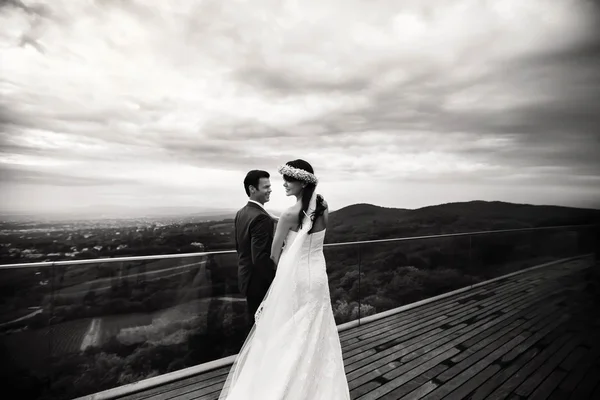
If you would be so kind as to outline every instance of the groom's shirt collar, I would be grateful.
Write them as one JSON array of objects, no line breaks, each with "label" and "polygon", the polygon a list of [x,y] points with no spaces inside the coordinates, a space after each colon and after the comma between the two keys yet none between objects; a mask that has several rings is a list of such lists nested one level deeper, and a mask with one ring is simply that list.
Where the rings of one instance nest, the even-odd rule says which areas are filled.
[{"label": "groom's shirt collar", "polygon": [[249,198],[248,202],[251,202],[258,205],[259,206],[264,210],[266,211],[266,210],[262,204],[254,200],[250,199]]}]

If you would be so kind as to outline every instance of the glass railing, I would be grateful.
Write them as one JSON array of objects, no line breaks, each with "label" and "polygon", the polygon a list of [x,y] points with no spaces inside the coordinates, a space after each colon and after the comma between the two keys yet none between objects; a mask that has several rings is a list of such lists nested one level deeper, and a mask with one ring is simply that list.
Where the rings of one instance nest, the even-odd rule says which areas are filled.
[{"label": "glass railing", "polygon": [[361,318],[439,295],[531,267],[554,261],[591,253],[593,249],[594,231],[589,227],[567,227],[560,229],[552,228],[529,230],[513,230],[467,234],[433,236],[424,238],[409,238],[367,242],[358,244],[360,255],[360,269],[359,298],[352,299],[360,305],[360,314]]},{"label": "glass railing", "polygon": [[[246,303],[237,286],[237,255],[232,251],[177,255],[40,263],[0,266],[0,349],[2,381],[7,382],[19,393],[19,399],[71,399],[237,354],[247,334]],[[460,288],[536,265],[593,252],[593,232],[592,226],[574,226],[468,233],[345,243],[326,244],[325,249],[331,297],[336,323],[340,325]]]}]

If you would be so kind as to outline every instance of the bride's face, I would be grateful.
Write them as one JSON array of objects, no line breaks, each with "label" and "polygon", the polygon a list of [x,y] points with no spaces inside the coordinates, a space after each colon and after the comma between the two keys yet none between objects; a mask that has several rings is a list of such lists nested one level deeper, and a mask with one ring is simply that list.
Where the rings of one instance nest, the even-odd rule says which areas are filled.
[{"label": "bride's face", "polygon": [[284,179],[284,183],[283,185],[285,189],[285,192],[286,196],[298,196],[302,191],[306,185],[304,182],[300,181],[291,180],[289,181]]}]

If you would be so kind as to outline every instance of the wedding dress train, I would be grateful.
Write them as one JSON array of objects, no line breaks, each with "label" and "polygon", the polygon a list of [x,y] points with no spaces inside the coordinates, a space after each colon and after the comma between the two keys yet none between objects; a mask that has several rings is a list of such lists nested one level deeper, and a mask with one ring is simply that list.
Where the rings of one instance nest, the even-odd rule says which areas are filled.
[{"label": "wedding dress train", "polygon": [[[256,323],[247,338],[230,371],[219,400],[350,400],[349,390],[344,368],[339,337],[332,310],[323,247],[325,230],[308,235],[312,222],[305,216],[301,231],[288,233],[275,278],[257,314]],[[314,195],[309,207],[308,216],[314,208],[315,200]]]}]

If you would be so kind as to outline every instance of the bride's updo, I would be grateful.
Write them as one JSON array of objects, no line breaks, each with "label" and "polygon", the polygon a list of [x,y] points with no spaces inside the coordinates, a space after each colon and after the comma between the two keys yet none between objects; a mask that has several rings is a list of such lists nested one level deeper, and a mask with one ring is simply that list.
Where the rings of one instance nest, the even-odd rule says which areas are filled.
[{"label": "bride's updo", "polygon": [[[300,228],[301,227],[304,215],[308,209],[310,201],[315,190],[318,180],[314,174],[313,168],[307,161],[300,159],[289,161],[283,166],[278,171],[283,175],[283,179],[288,182],[304,182],[306,185],[303,190],[301,199],[302,205],[299,215]],[[323,203],[323,199],[321,195],[317,195],[317,202],[315,210],[310,216],[311,220],[314,221],[324,213],[325,209]],[[314,225],[308,233],[312,233]]]}]

